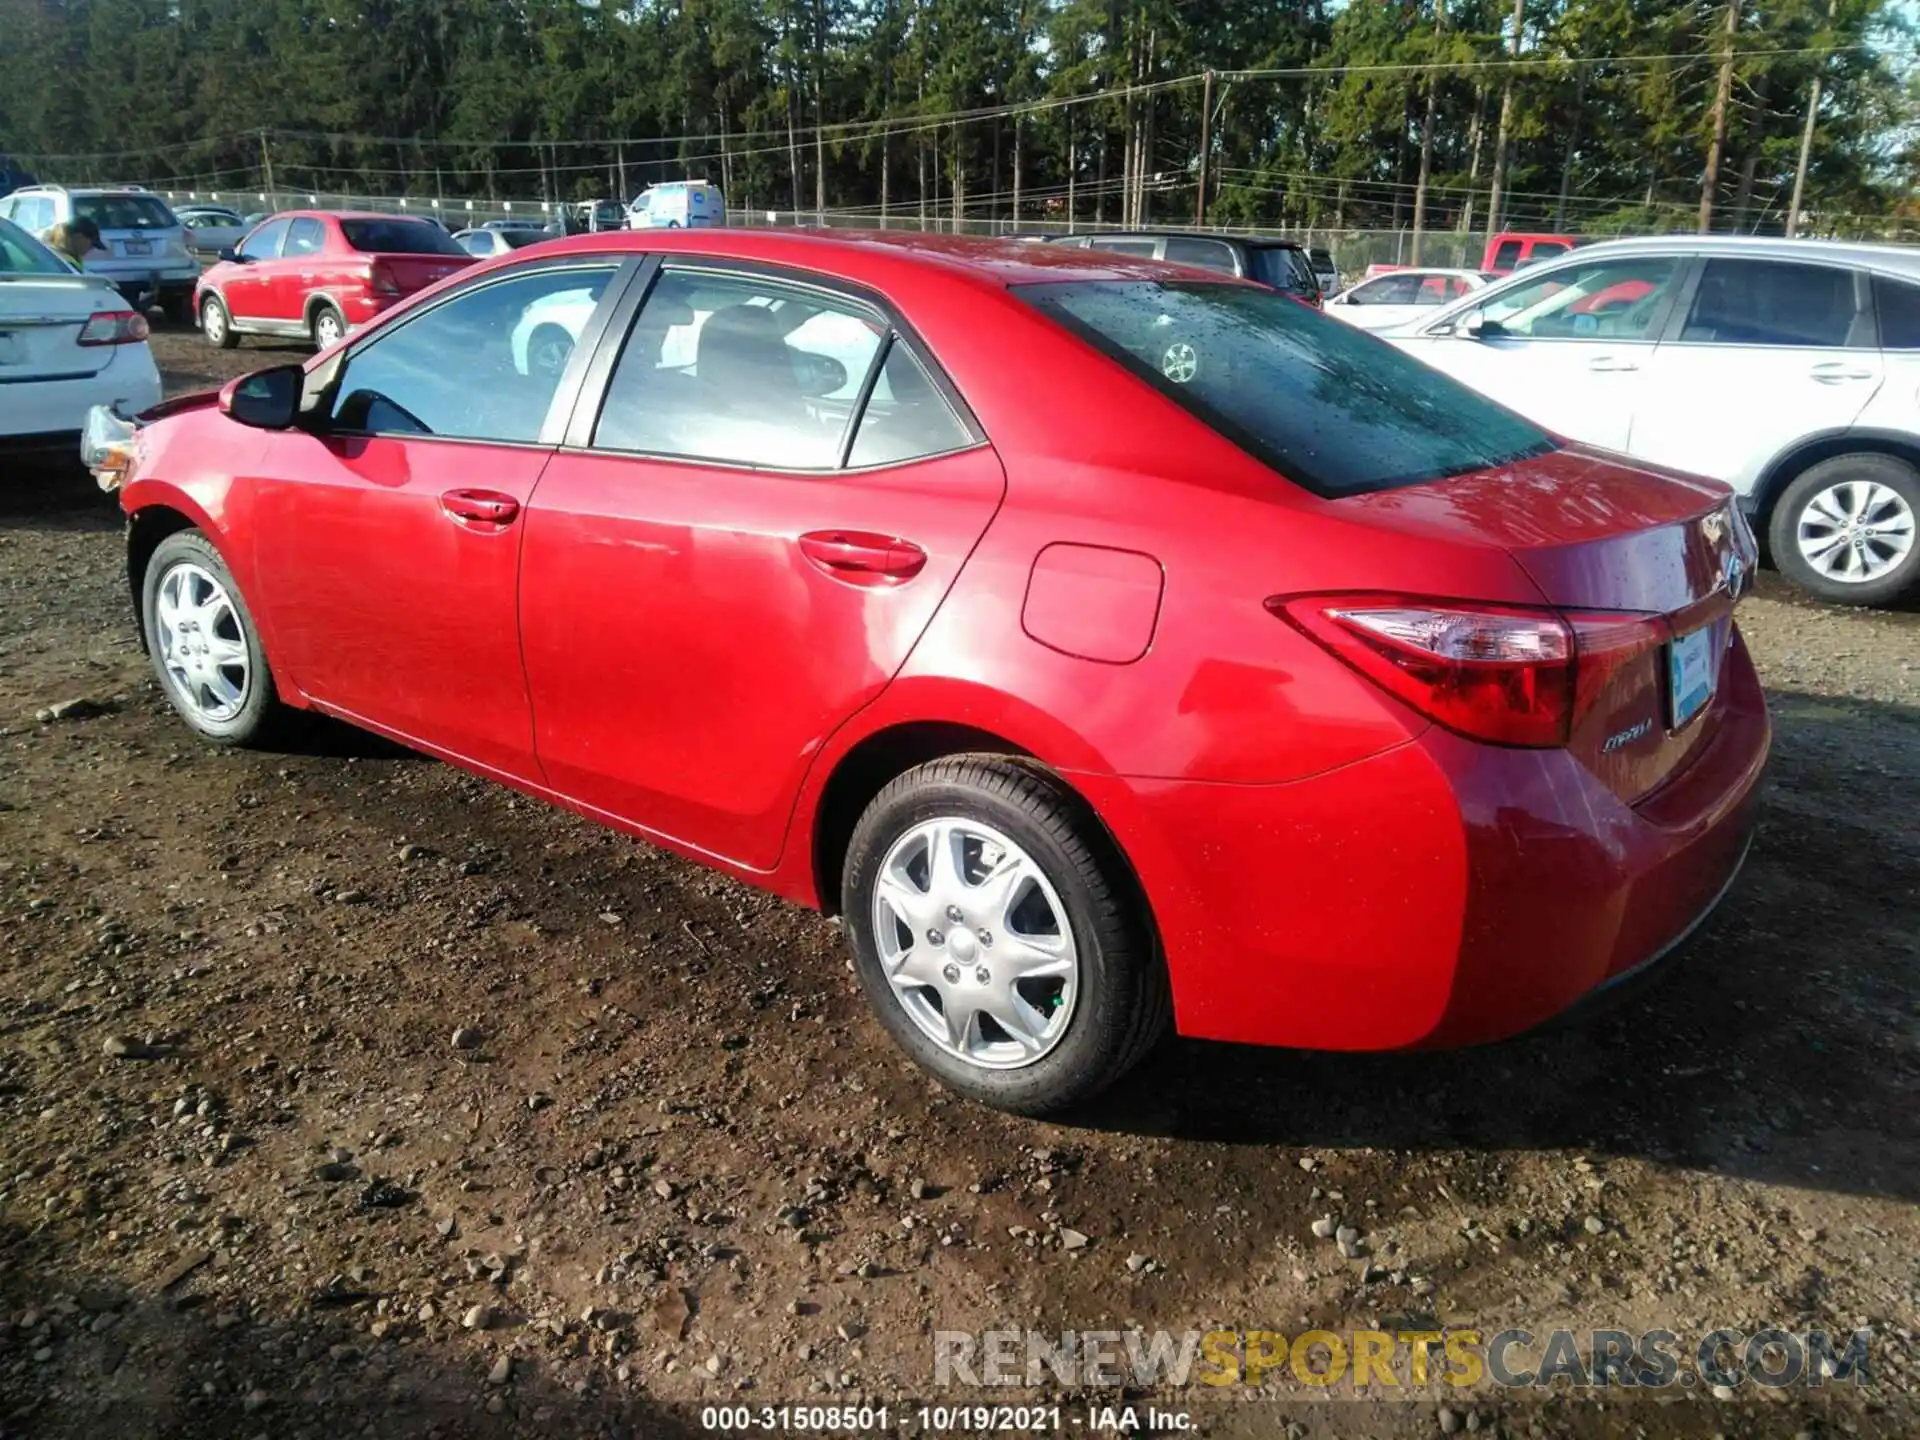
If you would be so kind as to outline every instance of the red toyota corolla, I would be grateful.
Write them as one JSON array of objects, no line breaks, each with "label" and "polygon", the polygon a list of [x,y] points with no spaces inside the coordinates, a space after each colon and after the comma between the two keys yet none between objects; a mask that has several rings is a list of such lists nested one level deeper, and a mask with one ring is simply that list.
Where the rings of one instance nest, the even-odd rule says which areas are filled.
[{"label": "red toyota corolla", "polygon": [[303,367],[279,367],[172,405],[93,458],[130,513],[130,579],[160,684],[191,726],[216,743],[262,743],[288,708],[331,713],[843,917],[881,1024],[922,1065],[965,1094],[1030,1114],[1071,1106],[1123,1072],[1162,1034],[1362,1050],[1485,1041],[1524,1030],[1662,957],[1713,908],[1743,860],[1770,733],[1759,684],[1733,617],[1756,554],[1727,490],[1566,444],[1365,335],[1254,285],[1093,251],[898,236],[712,231],[597,235],[534,247],[439,284]]}]

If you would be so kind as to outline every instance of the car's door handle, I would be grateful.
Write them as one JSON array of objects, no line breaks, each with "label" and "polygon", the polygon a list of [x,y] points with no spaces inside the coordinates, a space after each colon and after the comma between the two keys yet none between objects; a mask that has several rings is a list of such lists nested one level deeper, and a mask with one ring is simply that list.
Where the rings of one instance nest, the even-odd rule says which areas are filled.
[{"label": "car's door handle", "polygon": [[1598,373],[1617,373],[1638,371],[1639,367],[1634,359],[1610,355],[1594,356],[1588,363],[1588,370]]},{"label": "car's door handle", "polygon": [[1823,362],[1810,367],[1809,376],[1817,382],[1825,384],[1834,384],[1872,379],[1874,372],[1868,369],[1848,366],[1845,362]]},{"label": "car's door handle", "polygon": [[837,578],[861,584],[904,581],[921,572],[928,560],[926,552],[913,542],[873,532],[846,530],[824,530],[806,533],[799,537],[800,550],[818,567]]},{"label": "car's door handle", "polygon": [[444,492],[439,499],[445,513],[458,522],[469,525],[496,528],[509,524],[520,511],[520,503],[512,496],[488,490],[463,488]]}]

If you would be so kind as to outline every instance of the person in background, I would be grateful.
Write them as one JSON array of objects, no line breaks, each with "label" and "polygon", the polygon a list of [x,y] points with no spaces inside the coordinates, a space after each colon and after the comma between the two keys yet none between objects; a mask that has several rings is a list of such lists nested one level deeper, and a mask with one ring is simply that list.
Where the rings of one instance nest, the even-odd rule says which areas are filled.
[{"label": "person in background", "polygon": [[84,261],[89,254],[104,248],[98,227],[91,219],[82,217],[53,226],[45,236],[46,243],[55,253],[68,262],[78,271],[84,271]]}]

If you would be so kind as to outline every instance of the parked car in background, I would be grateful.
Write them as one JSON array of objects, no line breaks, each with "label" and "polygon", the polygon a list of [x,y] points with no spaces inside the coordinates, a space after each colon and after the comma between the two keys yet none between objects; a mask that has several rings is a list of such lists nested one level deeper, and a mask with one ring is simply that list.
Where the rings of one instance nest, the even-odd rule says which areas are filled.
[{"label": "parked car in background", "polygon": [[79,273],[19,226],[0,219],[0,454],[47,451],[71,458],[90,409],[99,404],[130,415],[158,403],[162,384],[147,343],[148,324],[105,279]]},{"label": "parked car in background", "polygon": [[1521,232],[1501,232],[1490,237],[1486,246],[1480,271],[1501,276],[1512,273],[1518,269],[1565,254],[1586,242],[1578,237],[1561,234]]},{"label": "parked car in background", "polygon": [[1054,243],[1205,268],[1252,280],[1316,306],[1322,304],[1320,285],[1305,247],[1294,241],[1229,235],[1204,235],[1182,232],[1120,231],[1059,237]]},{"label": "parked car in background", "polygon": [[324,349],[407,296],[474,262],[473,257],[440,227],[418,218],[373,214],[294,211],[276,215],[249,234],[201,277],[193,305],[208,342],[229,349],[245,334],[303,337]]},{"label": "parked car in background", "polygon": [[1330,297],[1341,290],[1341,279],[1339,271],[1330,250],[1320,247],[1308,247],[1308,257],[1323,297]]},{"label": "parked car in background", "polygon": [[90,221],[99,229],[103,247],[86,258],[85,270],[110,280],[134,308],[162,307],[170,318],[183,322],[191,318],[194,287],[201,270],[188,245],[186,230],[161,198],[137,186],[84,188],[34,184],[0,198],[0,216],[41,237],[55,225],[82,219]]},{"label": "parked car in background", "polygon": [[1920,588],[1920,551],[1914,541],[1920,482],[1920,254],[1908,248],[1738,237],[1670,236],[1598,244],[1549,261],[1384,334],[1409,353],[1564,435],[1649,462],[1726,481],[1768,540],[1772,560],[1796,583],[1827,600],[1861,604],[1891,604]]},{"label": "parked car in background", "polygon": [[490,258],[511,253],[515,250],[551,238],[541,229],[528,228],[502,229],[476,228],[459,231],[451,237],[466,253],[477,258]]},{"label": "parked car in background", "polygon": [[486,220],[478,228],[491,231],[544,233],[548,223],[543,217],[522,217],[520,218],[498,218]]},{"label": "parked car in background", "polygon": [[716,228],[727,224],[724,197],[718,186],[706,181],[687,180],[664,183],[647,188],[628,207],[626,224],[633,229]]},{"label": "parked car in background", "polygon": [[1489,277],[1470,270],[1409,268],[1370,278],[1326,301],[1327,314],[1363,329],[1374,330],[1407,322],[1441,304],[1446,303],[1487,285]]},{"label": "parked car in background", "polygon": [[198,254],[215,255],[238,244],[251,227],[239,213],[228,207],[195,204],[174,207],[174,213],[184,227],[189,248]]},{"label": "parked car in background", "polygon": [[[194,733],[215,744],[267,744],[286,707],[337,715],[844,918],[859,978],[882,1026],[932,1076],[977,1100],[1034,1114],[1072,1107],[1131,1067],[1167,1027],[1211,1039],[1354,1050],[1486,1041],[1533,1026],[1670,953],[1719,902],[1746,853],[1770,731],[1758,678],[1734,620],[1755,549],[1723,486],[1648,472],[1567,442],[1423,366],[1260,285],[1121,255],[937,236],[717,230],[580,236],[455,277],[317,359],[240,378],[92,452],[128,515],[128,566],[159,688]],[[593,305],[568,364],[519,369],[512,338],[558,295]]]}]

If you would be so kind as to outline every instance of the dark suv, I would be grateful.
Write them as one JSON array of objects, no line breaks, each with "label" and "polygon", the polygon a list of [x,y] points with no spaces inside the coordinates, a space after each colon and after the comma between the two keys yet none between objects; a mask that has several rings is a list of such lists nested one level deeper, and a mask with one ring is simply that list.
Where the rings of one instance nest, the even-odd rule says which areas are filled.
[{"label": "dark suv", "polygon": [[1243,236],[1144,231],[1121,231],[1060,237],[1055,243],[1162,260],[1225,272],[1283,291],[1317,307],[1321,305],[1321,288],[1305,246],[1292,241]]}]

